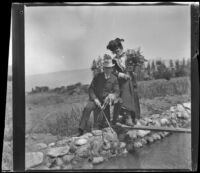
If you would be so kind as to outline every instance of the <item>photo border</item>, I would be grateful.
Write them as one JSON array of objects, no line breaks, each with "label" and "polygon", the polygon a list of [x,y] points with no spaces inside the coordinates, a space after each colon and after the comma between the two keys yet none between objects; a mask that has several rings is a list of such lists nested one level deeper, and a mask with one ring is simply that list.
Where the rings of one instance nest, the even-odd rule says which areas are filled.
[{"label": "photo border", "polygon": [[[12,38],[13,44],[13,96],[13,171],[25,171],[25,62],[25,49],[24,51],[25,46],[24,9],[25,6],[29,7],[32,6],[139,6],[143,5],[147,6],[170,5],[186,6],[190,5],[190,4],[183,4],[171,2],[162,2],[158,3],[153,3],[149,4],[143,3],[134,4],[126,3],[97,3],[99,4],[91,3],[51,3],[53,4],[45,3],[12,3],[12,30],[13,34]],[[191,3],[191,57],[191,113],[192,117],[191,119],[192,123],[191,127],[192,131],[192,147],[191,151],[192,155],[192,171],[196,171],[198,167],[198,152],[199,130],[199,77],[198,73],[199,43],[198,39],[199,37],[199,6]],[[100,170],[96,169],[88,170],[83,170],[82,168],[80,172],[109,171],[123,172],[141,170],[146,171],[151,170],[156,171],[168,171],[172,172],[179,171],[191,171],[187,169],[116,169],[112,170],[108,169]],[[36,172],[46,172],[59,171],[57,172],[69,171],[71,170],[29,170]],[[71,171],[76,172],[80,171],[80,170],[76,169]]]}]

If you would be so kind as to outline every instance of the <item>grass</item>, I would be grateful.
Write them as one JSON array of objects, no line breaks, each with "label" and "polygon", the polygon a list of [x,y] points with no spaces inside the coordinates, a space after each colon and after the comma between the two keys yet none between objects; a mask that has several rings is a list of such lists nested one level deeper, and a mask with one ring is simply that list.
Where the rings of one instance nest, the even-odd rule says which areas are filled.
[{"label": "grass", "polygon": [[191,85],[190,81],[188,77],[181,77],[177,78],[173,78],[170,80],[161,79],[149,81],[142,81],[138,82],[138,89],[139,97],[142,98],[152,99],[156,97],[160,97],[169,96],[179,95],[186,94],[191,95],[191,90],[190,92]]},{"label": "grass", "polygon": [[[50,92],[48,93],[41,93],[26,95],[26,134],[36,133],[41,134],[51,133],[52,135],[61,136],[70,136],[76,132],[79,124],[83,109],[87,102],[88,98],[88,94],[74,95],[70,95],[66,93],[59,94],[59,93]],[[160,80],[144,81],[138,82],[138,93],[140,98],[141,114],[143,116],[147,116],[153,114],[160,113],[170,108],[170,107],[179,103],[191,101],[190,88],[190,80],[186,77],[181,77],[179,78],[175,78],[168,81],[161,79]],[[11,82],[8,82],[7,98],[6,109],[5,126],[4,137],[4,143],[2,163],[2,170],[12,170],[12,91]],[[91,127],[92,123],[92,115],[89,124],[88,131]]]}]

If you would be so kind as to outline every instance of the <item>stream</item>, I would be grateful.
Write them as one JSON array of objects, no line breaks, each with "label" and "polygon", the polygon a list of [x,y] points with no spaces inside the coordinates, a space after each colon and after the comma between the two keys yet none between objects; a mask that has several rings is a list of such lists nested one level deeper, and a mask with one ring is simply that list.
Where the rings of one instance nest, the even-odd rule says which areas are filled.
[{"label": "stream", "polygon": [[129,153],[125,155],[114,158],[112,158],[108,161],[102,163],[102,164],[97,165],[92,169],[191,169],[191,134],[187,133],[186,134],[182,133],[174,133],[162,139],[142,147],[143,148],[137,149],[132,153]]}]

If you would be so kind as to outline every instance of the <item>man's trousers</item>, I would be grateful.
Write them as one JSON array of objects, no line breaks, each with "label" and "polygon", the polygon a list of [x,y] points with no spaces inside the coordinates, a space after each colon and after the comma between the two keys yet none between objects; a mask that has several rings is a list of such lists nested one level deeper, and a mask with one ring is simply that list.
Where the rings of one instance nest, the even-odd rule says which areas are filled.
[{"label": "man's trousers", "polygon": [[[109,122],[110,124],[110,107],[108,104],[106,107],[103,111],[105,114],[105,116],[103,114],[96,104],[92,101],[88,101],[87,105],[86,106],[83,111],[83,112],[79,126],[80,129],[85,130],[90,117],[91,112],[94,111],[93,113],[94,117],[94,128],[99,129],[103,128],[108,125],[105,119],[105,117],[106,115],[107,119]],[[113,119],[112,124],[115,124],[117,120],[119,114],[120,108],[121,107],[119,102],[114,104]]]}]

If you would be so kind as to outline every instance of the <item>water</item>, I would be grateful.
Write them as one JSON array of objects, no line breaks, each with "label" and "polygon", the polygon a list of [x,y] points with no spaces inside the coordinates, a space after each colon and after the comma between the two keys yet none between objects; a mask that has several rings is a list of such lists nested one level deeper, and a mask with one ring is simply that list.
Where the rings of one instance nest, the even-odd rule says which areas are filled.
[{"label": "water", "polygon": [[122,156],[110,159],[110,160],[94,167],[94,169],[190,169],[191,167],[191,134],[175,134],[175,133],[168,136],[163,139],[147,145],[141,148],[136,150],[133,154],[127,154],[126,156]]}]

